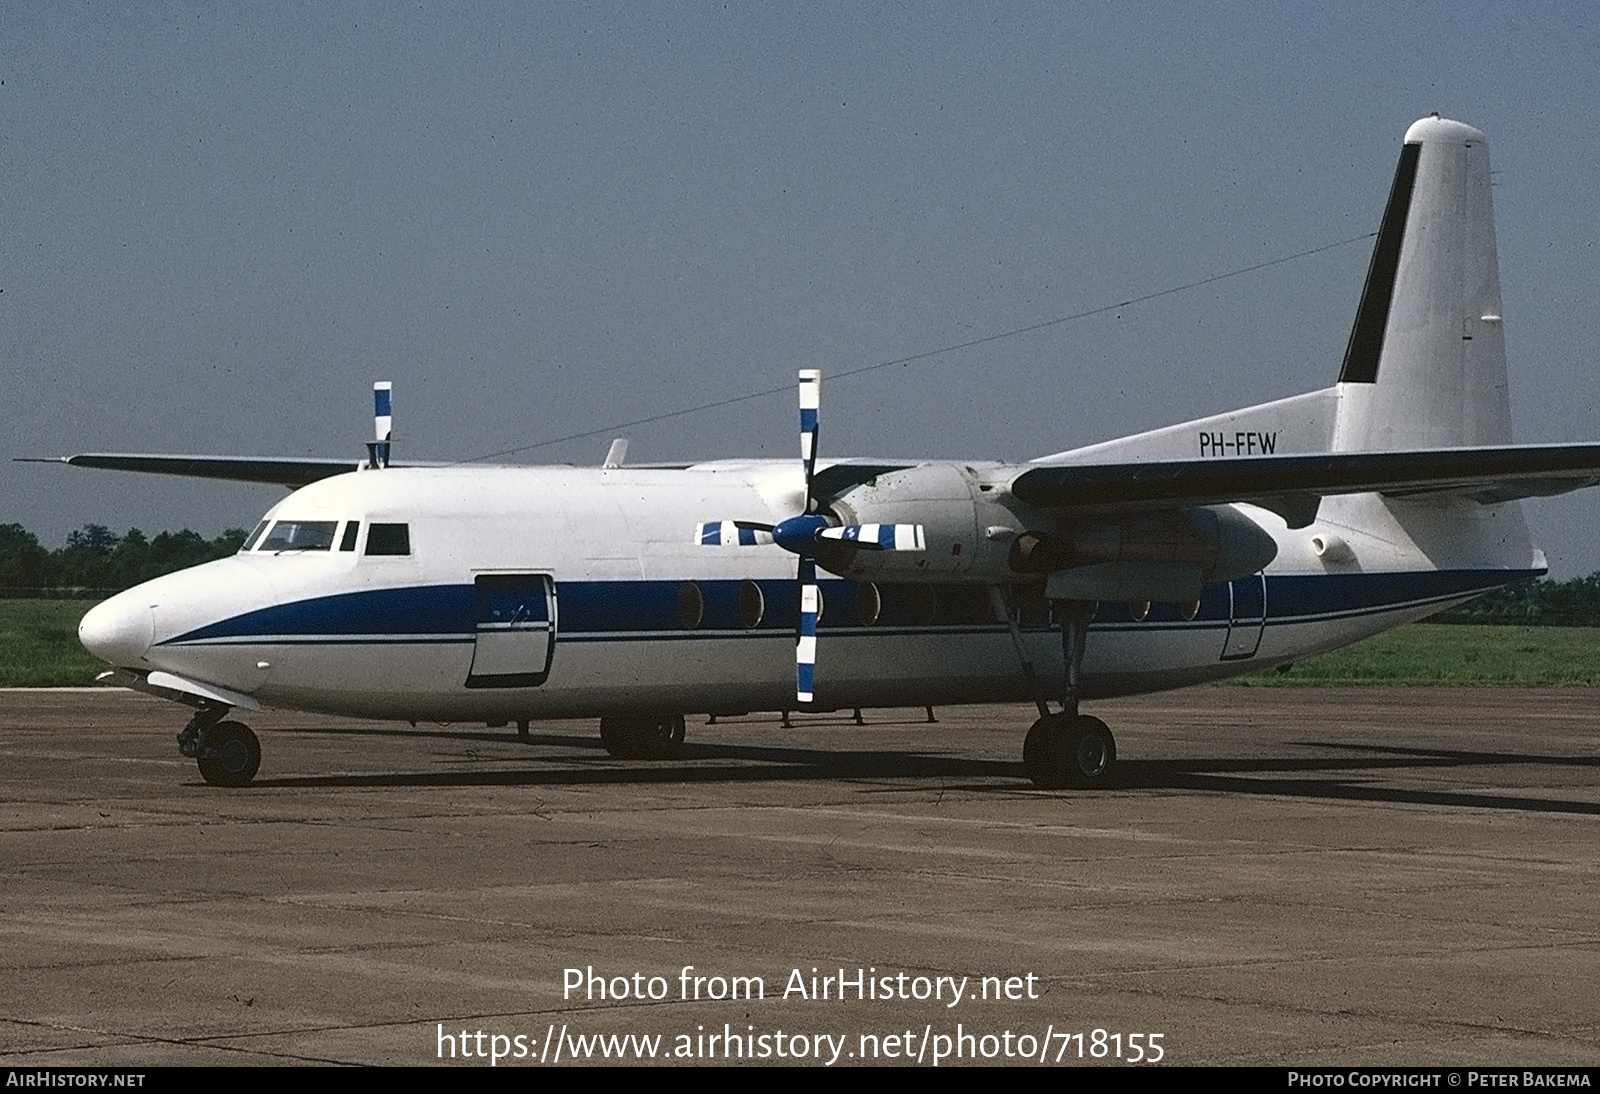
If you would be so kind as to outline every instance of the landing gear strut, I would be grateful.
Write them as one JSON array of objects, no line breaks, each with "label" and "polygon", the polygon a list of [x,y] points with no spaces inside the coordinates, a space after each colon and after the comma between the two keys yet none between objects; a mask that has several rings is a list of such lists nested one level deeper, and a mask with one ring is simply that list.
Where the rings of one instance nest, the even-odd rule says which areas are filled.
[{"label": "landing gear strut", "polygon": [[620,759],[668,759],[678,752],[685,737],[685,721],[682,715],[601,718],[600,726],[601,741],[610,755]]},{"label": "landing gear strut", "polygon": [[1052,712],[1022,643],[1019,629],[998,588],[991,589],[991,598],[1010,629],[1025,676],[1032,687],[1040,716],[1027,733],[1023,749],[1023,766],[1030,779],[1040,788],[1095,787],[1107,785],[1116,755],[1115,739],[1105,722],[1079,713],[1080,677],[1088,626],[1097,606],[1091,601],[1052,601],[1052,609],[1060,622],[1065,668],[1065,682],[1061,712]]},{"label": "landing gear strut", "polygon": [[205,782],[213,786],[240,787],[250,784],[261,763],[261,750],[258,738],[247,726],[239,722],[222,720],[229,708],[209,706],[200,708],[177,737],[180,753],[196,760],[201,775]]}]

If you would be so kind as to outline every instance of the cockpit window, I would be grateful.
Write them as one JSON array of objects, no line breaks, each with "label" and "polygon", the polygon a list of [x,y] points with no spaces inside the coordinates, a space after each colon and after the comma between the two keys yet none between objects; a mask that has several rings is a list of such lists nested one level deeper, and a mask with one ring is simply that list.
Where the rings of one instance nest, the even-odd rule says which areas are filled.
[{"label": "cockpit window", "polygon": [[326,551],[332,548],[338,521],[305,521],[279,520],[256,549],[263,552],[302,551]]},{"label": "cockpit window", "polygon": [[340,552],[353,552],[356,546],[360,525],[360,521],[348,521],[344,528],[339,547]]},{"label": "cockpit window", "polygon": [[263,520],[257,524],[240,548],[240,552],[242,553],[251,551],[268,527],[270,522]]},{"label": "cockpit window", "polygon": [[402,523],[372,523],[369,527],[365,555],[402,556],[410,554],[409,535],[409,525]]}]

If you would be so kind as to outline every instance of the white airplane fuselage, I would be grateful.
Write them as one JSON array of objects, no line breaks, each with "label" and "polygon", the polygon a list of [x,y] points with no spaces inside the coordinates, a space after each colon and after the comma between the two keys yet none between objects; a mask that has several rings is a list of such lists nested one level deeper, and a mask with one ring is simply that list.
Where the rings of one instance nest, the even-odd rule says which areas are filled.
[{"label": "white airplane fuselage", "polygon": [[[703,547],[691,536],[696,515],[730,513],[761,520],[780,520],[800,503],[801,481],[794,463],[738,461],[681,468],[392,468],[341,475],[300,489],[268,513],[265,521],[332,524],[329,548],[253,551],[146,583],[98,605],[84,621],[85,640],[124,669],[165,672],[251,697],[263,705],[376,718],[483,722],[654,713],[718,713],[794,709],[795,558],[778,547]],[[1349,643],[1544,568],[1532,550],[1513,568],[1467,551],[1436,559],[1419,542],[1430,519],[1455,521],[1450,502],[1409,506],[1365,495],[1324,501],[1326,519],[1299,530],[1254,505],[1232,507],[1276,540],[1277,556],[1263,573],[1205,586],[1198,604],[1101,602],[1089,630],[1081,695],[1094,698],[1164,689],[1256,671]],[[1038,527],[1050,518],[1002,495],[927,545],[930,557],[971,559],[968,579],[950,572],[933,581],[856,581],[825,575],[819,639],[817,709],[1034,699],[1009,631],[990,605],[984,553],[1010,545],[985,541],[995,527]],[[1007,596],[1017,605],[1023,641],[1051,695],[1058,693],[1064,664],[1060,638],[1044,612],[1042,578],[1030,587],[1016,574]],[[367,554],[372,524],[406,525],[408,554]],[[1018,473],[1016,465],[952,464],[975,482],[1003,482]],[[494,596],[524,599],[521,619],[494,618]],[[1521,527],[1514,506],[1499,506],[1511,534]]]}]

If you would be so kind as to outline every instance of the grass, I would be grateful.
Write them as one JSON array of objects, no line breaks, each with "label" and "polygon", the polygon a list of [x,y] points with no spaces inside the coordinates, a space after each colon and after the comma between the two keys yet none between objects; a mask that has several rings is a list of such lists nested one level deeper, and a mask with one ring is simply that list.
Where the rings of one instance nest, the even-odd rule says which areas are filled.
[{"label": "grass", "polygon": [[1418,623],[1382,634],[1351,646],[1296,663],[1286,672],[1273,671],[1237,678],[1229,683],[1247,686],[1398,685],[1551,687],[1600,685],[1600,628],[1491,625],[1453,625]]},{"label": "grass", "polygon": [[[1399,685],[1476,686],[1600,686],[1600,628],[1422,624],[1409,625],[1346,648],[1296,663],[1287,672],[1269,671],[1229,681],[1236,686]],[[92,685],[95,676],[108,667],[78,645],[76,628],[93,601],[49,600],[0,600],[0,688]]]},{"label": "grass", "polygon": [[95,601],[0,599],[0,687],[84,686],[92,684],[95,676],[110,667],[83,649],[77,639],[77,625]]}]

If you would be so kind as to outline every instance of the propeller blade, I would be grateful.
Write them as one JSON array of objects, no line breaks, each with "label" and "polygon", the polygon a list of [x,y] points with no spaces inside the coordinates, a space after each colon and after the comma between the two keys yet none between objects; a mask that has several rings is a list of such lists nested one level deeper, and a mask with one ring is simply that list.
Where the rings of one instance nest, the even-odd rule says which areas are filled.
[{"label": "propeller blade", "polygon": [[797,577],[800,594],[800,610],[796,652],[797,701],[802,704],[810,704],[814,699],[813,687],[817,647],[816,636],[817,624],[820,613],[820,590],[817,584],[814,560],[807,556],[800,556]]},{"label": "propeller blade", "polygon": [[798,391],[800,418],[800,451],[803,467],[806,502],[805,513],[815,512],[817,506],[812,491],[818,440],[821,370],[800,370]]},{"label": "propeller blade", "polygon": [[695,542],[702,546],[759,546],[773,543],[772,526],[744,521],[719,521],[697,523],[695,533]]},{"label": "propeller blade", "polygon": [[373,457],[372,461],[375,467],[384,468],[389,465],[392,436],[392,381],[381,381],[374,384],[373,392],[374,400],[375,442],[372,452]]},{"label": "propeller blade", "polygon": [[922,551],[926,549],[923,526],[912,524],[865,524],[826,528],[816,533],[818,538],[839,542],[843,545],[860,549],[902,551]]}]

